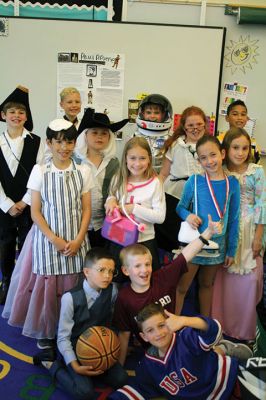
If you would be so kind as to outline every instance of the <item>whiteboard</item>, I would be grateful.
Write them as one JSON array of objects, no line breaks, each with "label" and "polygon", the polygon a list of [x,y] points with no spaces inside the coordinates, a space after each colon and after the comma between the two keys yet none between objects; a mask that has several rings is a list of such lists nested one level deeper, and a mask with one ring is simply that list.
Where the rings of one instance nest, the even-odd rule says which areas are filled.
[{"label": "whiteboard", "polygon": [[184,108],[191,105],[198,105],[209,115],[213,113],[218,114],[223,56],[226,28],[142,23],[132,23],[96,22],[18,18],[9,18],[9,36],[0,38],[1,58],[0,68],[1,72],[1,101],[19,84],[28,87],[30,91],[30,102],[33,116],[35,133],[44,136],[47,123],[56,117],[56,106],[59,101],[56,94],[57,76],[57,53],[62,52],[105,52],[121,54],[125,54],[125,73],[123,107],[123,117],[127,117],[128,99],[135,98],[137,93],[143,92],[164,94],[172,102],[174,113],[181,113]]}]

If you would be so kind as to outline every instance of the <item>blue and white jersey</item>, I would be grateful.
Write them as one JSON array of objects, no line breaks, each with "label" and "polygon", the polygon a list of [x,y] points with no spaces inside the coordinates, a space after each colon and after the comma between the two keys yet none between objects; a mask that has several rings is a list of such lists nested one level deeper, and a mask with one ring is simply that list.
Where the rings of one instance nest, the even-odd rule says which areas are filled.
[{"label": "blue and white jersey", "polygon": [[159,358],[157,349],[153,347],[150,348],[141,362],[136,372],[136,378],[132,381],[132,385],[127,385],[108,396],[113,400],[124,399],[137,400],[146,400],[153,397],[163,396],[168,399],[176,399],[183,400],[187,399],[208,400],[227,400],[232,392],[237,377],[238,363],[237,359],[219,355],[211,349],[219,340],[221,336],[221,329],[220,324],[216,321],[208,318],[204,318],[210,328],[205,332],[189,328],[185,328],[179,332],[173,334],[172,340],[167,352],[163,358]]}]

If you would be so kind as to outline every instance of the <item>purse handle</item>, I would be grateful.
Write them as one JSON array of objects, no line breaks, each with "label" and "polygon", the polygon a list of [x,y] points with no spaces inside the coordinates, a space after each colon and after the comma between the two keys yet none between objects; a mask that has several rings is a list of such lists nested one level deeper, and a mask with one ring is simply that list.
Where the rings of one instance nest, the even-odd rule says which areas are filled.
[{"label": "purse handle", "polygon": [[121,204],[124,215],[134,224],[138,227],[138,231],[140,232],[144,232],[144,231],[146,227],[147,226],[143,223],[137,223],[127,212],[125,208],[124,199],[125,199],[125,195],[123,195],[121,200]]}]

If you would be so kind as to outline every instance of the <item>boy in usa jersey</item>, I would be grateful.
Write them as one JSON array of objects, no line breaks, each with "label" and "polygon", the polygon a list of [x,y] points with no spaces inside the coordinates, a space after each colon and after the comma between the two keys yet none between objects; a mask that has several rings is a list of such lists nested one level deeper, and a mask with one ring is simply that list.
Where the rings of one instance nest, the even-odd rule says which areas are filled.
[{"label": "boy in usa jersey", "polygon": [[[140,362],[136,372],[136,376],[131,383],[119,389],[107,398],[114,400],[145,400],[160,396],[167,399],[225,400],[238,397],[230,397],[234,395],[239,396],[239,387],[237,383],[237,378],[239,371],[239,362],[236,358],[225,355],[220,346],[215,347],[221,339],[221,326],[217,321],[206,317],[195,317],[177,316],[169,312],[159,304],[153,303],[143,308],[137,315],[137,321],[142,339],[152,345]],[[247,358],[251,356],[247,354]]]}]

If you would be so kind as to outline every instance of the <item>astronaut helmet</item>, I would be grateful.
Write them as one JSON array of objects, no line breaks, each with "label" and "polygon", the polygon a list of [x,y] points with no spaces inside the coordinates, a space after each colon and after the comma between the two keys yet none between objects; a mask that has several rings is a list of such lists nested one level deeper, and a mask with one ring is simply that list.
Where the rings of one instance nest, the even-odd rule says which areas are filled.
[{"label": "astronaut helmet", "polygon": [[158,94],[150,94],[143,99],[140,104],[136,121],[139,133],[145,136],[149,136],[154,137],[163,136],[167,135],[172,124],[172,116],[173,112],[171,103],[165,96]]}]

